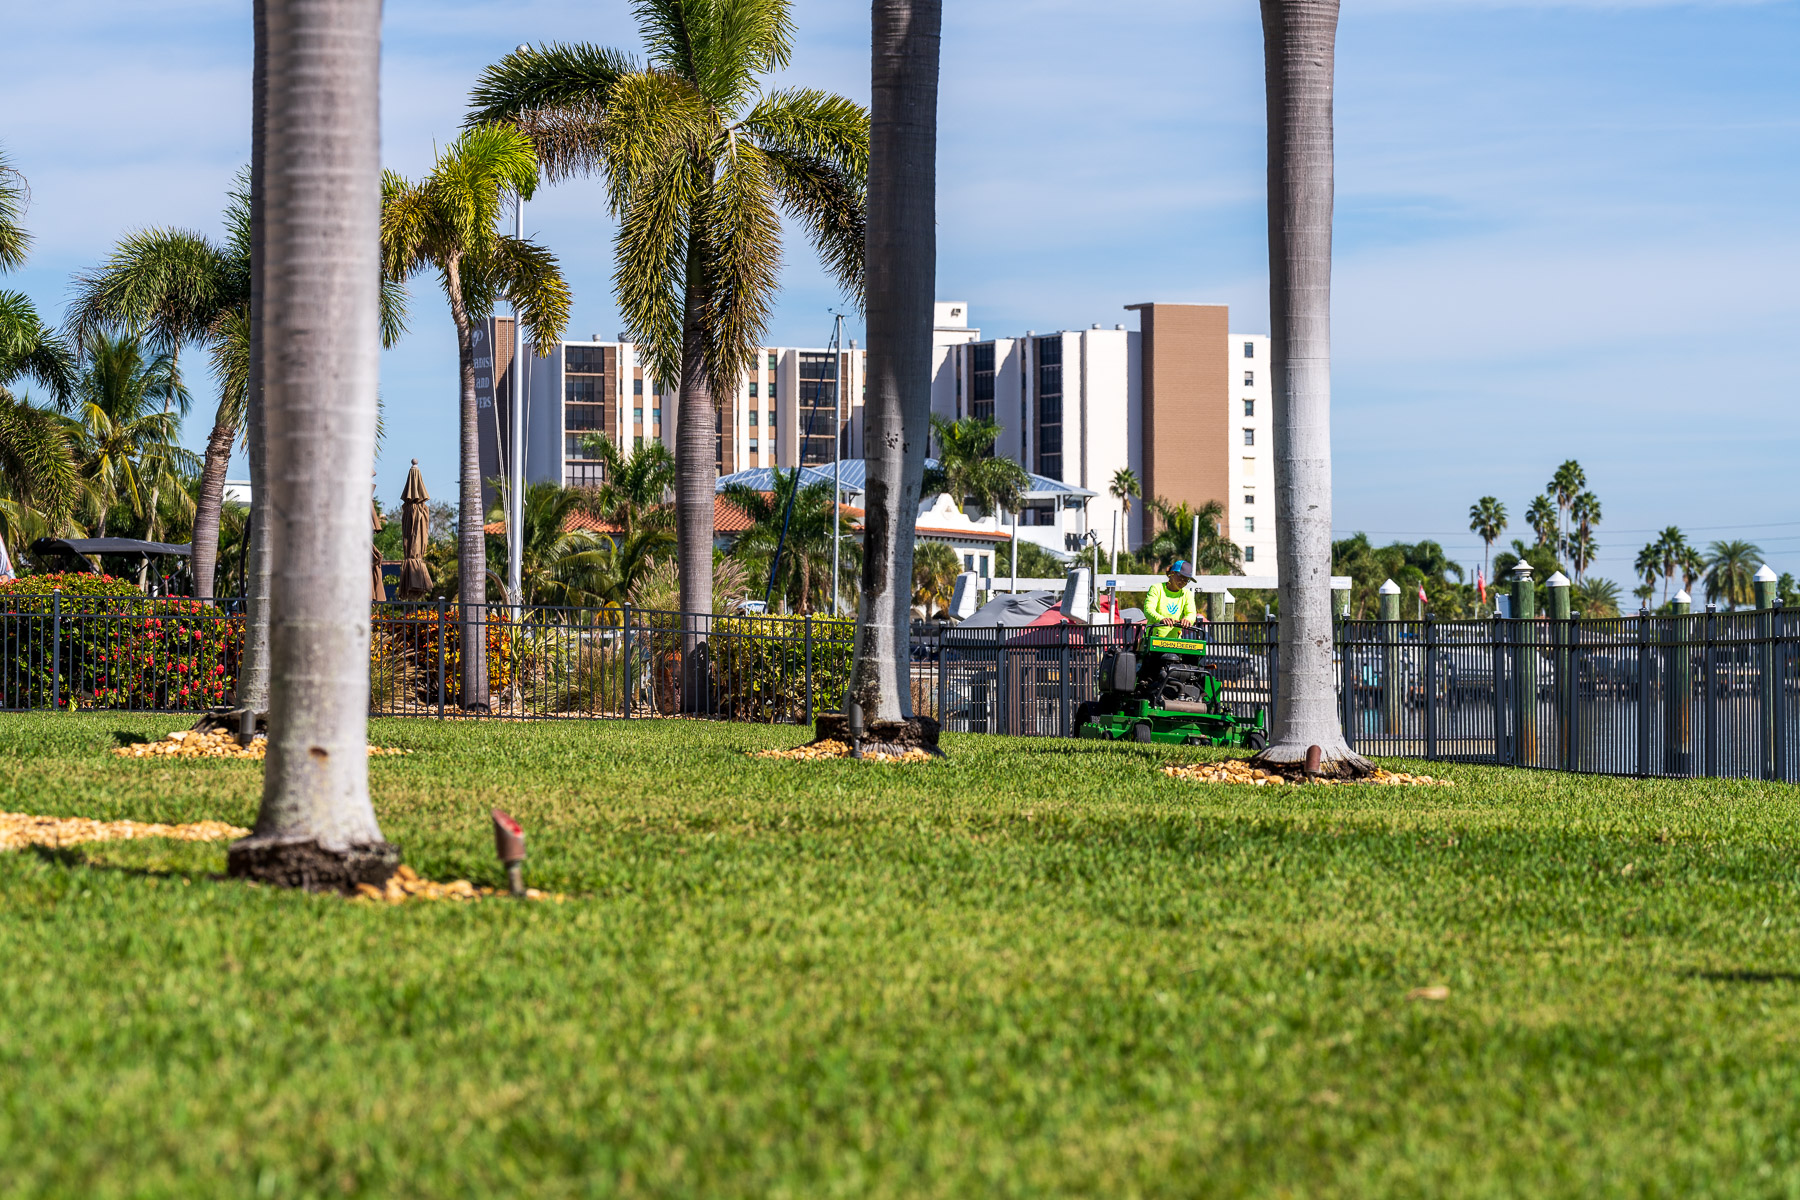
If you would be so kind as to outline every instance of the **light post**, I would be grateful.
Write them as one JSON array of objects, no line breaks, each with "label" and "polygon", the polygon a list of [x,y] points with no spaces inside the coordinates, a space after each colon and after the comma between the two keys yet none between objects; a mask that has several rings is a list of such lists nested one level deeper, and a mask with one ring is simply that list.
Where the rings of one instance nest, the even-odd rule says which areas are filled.
[{"label": "light post", "polygon": [[[511,455],[507,467],[508,478],[506,516],[508,549],[507,576],[508,602],[515,605],[522,604],[522,557],[526,430],[525,407],[525,359],[522,316],[516,296],[512,302],[514,343],[512,359],[512,387],[510,423]],[[515,194],[515,236],[520,242],[524,239],[523,218],[524,198],[521,192]],[[530,53],[530,46],[521,43],[515,50],[520,54]]]}]

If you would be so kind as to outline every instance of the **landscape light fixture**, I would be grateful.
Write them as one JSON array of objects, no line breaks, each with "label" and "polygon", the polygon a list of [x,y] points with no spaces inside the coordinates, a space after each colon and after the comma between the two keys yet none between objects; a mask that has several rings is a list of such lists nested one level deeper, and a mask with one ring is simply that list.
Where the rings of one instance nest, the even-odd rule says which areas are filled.
[{"label": "landscape light fixture", "polygon": [[859,702],[851,701],[848,706],[847,715],[848,730],[851,740],[851,757],[859,761],[863,756],[861,741],[864,730],[864,719],[862,707]]},{"label": "landscape light fixture", "polygon": [[525,889],[522,874],[523,863],[526,857],[524,832],[517,821],[502,811],[495,809],[491,811],[493,823],[497,853],[506,870],[511,894],[516,897],[525,896]]}]

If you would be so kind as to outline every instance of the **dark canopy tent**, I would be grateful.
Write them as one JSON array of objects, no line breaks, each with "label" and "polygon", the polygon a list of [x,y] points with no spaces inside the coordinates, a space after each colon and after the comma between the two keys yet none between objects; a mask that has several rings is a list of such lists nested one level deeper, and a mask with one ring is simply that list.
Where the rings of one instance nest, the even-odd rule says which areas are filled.
[{"label": "dark canopy tent", "polygon": [[[79,539],[42,538],[32,543],[31,552],[38,558],[60,557],[83,566],[97,574],[103,573],[97,561],[103,557],[121,557],[133,559],[141,569],[153,558],[167,557],[188,558],[191,553],[191,545],[150,542],[136,539],[107,537]],[[140,572],[140,585],[154,594],[163,593],[169,582],[153,573]]]}]

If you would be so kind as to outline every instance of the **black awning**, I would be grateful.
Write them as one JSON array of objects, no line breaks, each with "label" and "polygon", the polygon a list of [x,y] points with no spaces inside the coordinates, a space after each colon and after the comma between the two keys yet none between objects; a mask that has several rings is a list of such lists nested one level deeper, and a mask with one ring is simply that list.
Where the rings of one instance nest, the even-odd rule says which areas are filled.
[{"label": "black awning", "polygon": [[83,556],[125,555],[134,556],[153,556],[166,555],[187,557],[191,552],[191,545],[160,543],[124,538],[61,539],[45,538],[32,542],[31,549],[34,554],[66,553]]}]

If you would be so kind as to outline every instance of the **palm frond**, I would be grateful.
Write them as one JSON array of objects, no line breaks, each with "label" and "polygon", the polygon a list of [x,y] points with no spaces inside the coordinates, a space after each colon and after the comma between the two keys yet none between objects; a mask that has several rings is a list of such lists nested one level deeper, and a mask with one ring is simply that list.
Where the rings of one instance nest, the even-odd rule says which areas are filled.
[{"label": "palm frond", "polygon": [[593,45],[557,43],[510,54],[483,71],[471,93],[466,125],[509,123],[530,137],[537,150],[539,164],[548,179],[557,180],[606,168],[601,136],[606,115],[614,104],[614,90],[622,78],[642,73],[637,61],[622,52]]},{"label": "palm frond", "polygon": [[767,156],[751,143],[738,138],[722,160],[707,203],[696,214],[696,229],[703,232],[706,275],[709,286],[705,367],[713,396],[729,396],[754,360],[768,322],[772,297],[778,284],[781,261],[779,216],[774,205],[774,191]]},{"label": "palm frond", "polygon": [[185,343],[203,338],[220,311],[248,299],[248,272],[231,255],[195,231],[162,227],[138,232],[123,238],[99,269],[76,276],[67,324],[71,337],[78,341],[95,332],[121,333],[144,338],[158,351],[175,352]]},{"label": "palm frond", "polygon": [[848,98],[818,89],[798,88],[776,91],[762,98],[739,123],[739,128],[753,138],[764,150],[779,152],[824,164],[860,182],[866,182],[869,160],[870,117],[867,109]]},{"label": "palm frond", "polygon": [[68,514],[79,492],[80,479],[66,421],[54,413],[41,409],[0,390],[0,494],[23,506],[39,510],[52,523]]},{"label": "palm frond", "polygon": [[16,269],[24,264],[30,243],[30,237],[23,225],[24,214],[29,204],[29,188],[24,176],[11,163],[4,151],[0,149],[0,271]]},{"label": "palm frond", "polygon": [[803,226],[823,265],[859,307],[863,304],[865,287],[866,183],[832,167],[828,164],[780,151],[765,152],[783,212]]},{"label": "palm frond", "polygon": [[572,302],[572,291],[561,275],[556,256],[533,240],[504,236],[496,240],[483,268],[491,275],[495,292],[515,305],[539,355],[547,355],[561,336],[569,321]]},{"label": "palm frond", "polygon": [[621,314],[632,339],[646,348],[651,377],[669,382],[680,378],[683,302],[686,287],[690,215],[704,192],[694,163],[687,155],[668,160],[659,176],[640,187],[622,215],[616,250],[614,282]]},{"label": "palm frond", "polygon": [[720,108],[734,111],[755,93],[758,75],[785,68],[791,60],[794,25],[787,0],[671,0],[690,10],[701,9],[710,18],[706,27],[706,40],[700,56],[697,84]]},{"label": "palm frond", "polygon": [[0,290],[0,387],[21,378],[30,378],[49,390],[60,405],[67,405],[76,385],[75,356],[67,343],[39,319],[35,306],[20,292]]}]

